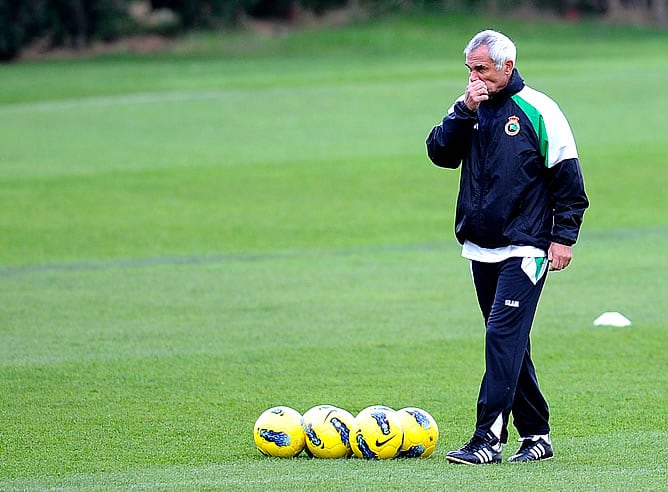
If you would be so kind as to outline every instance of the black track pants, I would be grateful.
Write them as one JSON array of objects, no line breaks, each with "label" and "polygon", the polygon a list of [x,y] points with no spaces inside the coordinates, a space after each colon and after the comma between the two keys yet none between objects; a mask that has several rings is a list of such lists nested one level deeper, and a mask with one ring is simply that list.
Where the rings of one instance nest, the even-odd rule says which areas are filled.
[{"label": "black track pants", "polygon": [[490,431],[501,414],[502,421],[500,433],[501,442],[507,442],[507,428],[509,415],[512,411],[515,426],[522,437],[549,433],[549,411],[547,403],[540,390],[530,353],[530,332],[539,299],[547,274],[545,264],[537,266],[543,259],[510,258],[498,263],[470,262],[478,300],[486,325],[485,354],[486,367],[480,389],[477,408],[476,435],[482,437]]}]

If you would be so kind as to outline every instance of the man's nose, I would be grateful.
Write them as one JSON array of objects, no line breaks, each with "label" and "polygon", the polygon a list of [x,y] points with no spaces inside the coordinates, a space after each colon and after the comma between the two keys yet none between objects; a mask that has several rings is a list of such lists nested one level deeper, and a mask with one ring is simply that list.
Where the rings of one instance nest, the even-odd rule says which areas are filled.
[{"label": "man's nose", "polygon": [[469,79],[470,82],[475,82],[473,81],[479,80],[479,79],[478,75],[474,72],[470,72]]}]

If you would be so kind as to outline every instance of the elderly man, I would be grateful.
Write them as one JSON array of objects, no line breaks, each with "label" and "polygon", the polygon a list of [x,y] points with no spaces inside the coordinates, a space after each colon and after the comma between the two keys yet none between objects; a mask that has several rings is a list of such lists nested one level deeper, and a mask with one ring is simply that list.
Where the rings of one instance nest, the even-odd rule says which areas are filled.
[{"label": "elderly man", "polygon": [[477,297],[486,327],[485,350],[485,370],[478,397],[476,427],[473,436],[460,450],[448,452],[449,462],[469,464],[497,463],[502,461],[501,445],[507,441],[510,413],[521,440],[520,449],[507,460],[514,462],[544,460],[554,456],[550,434],[548,405],[539,387],[530,351],[530,331],[548,270],[562,270],[568,266],[588,202],[574,138],[566,119],[556,103],[547,96],[527,86],[515,66],[516,48],[511,40],[499,32],[488,30],[476,34],[464,50],[469,79],[464,95],[457,99],[439,125],[433,128],[426,141],[429,158],[436,166],[455,169],[461,166],[460,185],[456,208],[455,231],[458,241],[463,245],[462,256],[469,259]]}]

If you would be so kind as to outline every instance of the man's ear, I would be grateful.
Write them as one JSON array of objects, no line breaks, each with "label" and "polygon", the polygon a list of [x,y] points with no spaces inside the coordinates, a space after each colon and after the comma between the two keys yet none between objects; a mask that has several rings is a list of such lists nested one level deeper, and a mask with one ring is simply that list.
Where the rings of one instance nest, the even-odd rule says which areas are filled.
[{"label": "man's ear", "polygon": [[509,75],[512,73],[514,66],[514,62],[511,60],[507,60],[504,64],[503,71],[505,75]]}]

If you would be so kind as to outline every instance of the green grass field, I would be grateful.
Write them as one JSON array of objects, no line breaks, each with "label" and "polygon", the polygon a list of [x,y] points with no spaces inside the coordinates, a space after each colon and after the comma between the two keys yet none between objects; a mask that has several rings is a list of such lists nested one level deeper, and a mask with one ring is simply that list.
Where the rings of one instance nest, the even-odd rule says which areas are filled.
[{"label": "green grass field", "polygon": [[[668,490],[668,435],[666,287],[668,238],[666,129],[668,70],[665,61],[668,32],[589,25],[582,26],[464,18],[416,17],[270,38],[245,34],[190,37],[167,52],[153,57],[126,55],[75,61],[49,61],[0,66],[0,490]],[[483,362],[483,328],[468,270],[451,231],[459,172],[436,169],[425,156],[424,137],[466,85],[462,49],[474,32],[487,27],[501,28],[514,38],[519,48],[518,65],[529,84],[559,100],[575,131],[591,203],[571,268],[549,278],[533,331],[533,348],[541,385],[551,405],[555,460],[535,464],[464,467],[447,464],[444,454],[470,438]],[[368,462],[357,460],[268,459],[257,453],[252,440],[253,421],[270,405],[288,405],[302,412],[323,402],[338,405],[354,413],[371,404],[424,407],[438,420],[441,434],[437,450],[429,459]],[[629,328],[593,328],[593,320],[604,311],[621,311],[634,322]],[[503,450],[506,457],[516,449],[513,441]]]}]

